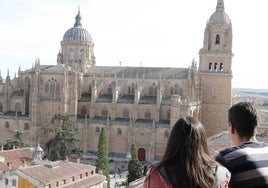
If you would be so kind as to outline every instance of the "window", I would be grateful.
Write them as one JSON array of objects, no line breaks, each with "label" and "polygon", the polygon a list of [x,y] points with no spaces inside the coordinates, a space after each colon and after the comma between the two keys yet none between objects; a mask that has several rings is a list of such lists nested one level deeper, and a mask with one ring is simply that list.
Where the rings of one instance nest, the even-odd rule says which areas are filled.
[{"label": "window", "polygon": [[45,85],[45,92],[48,94],[53,94],[51,95],[55,94],[59,94],[61,93],[60,91],[61,87],[60,84],[56,79],[52,78],[48,80]]},{"label": "window", "polygon": [[133,82],[130,87],[129,85],[128,88],[128,94],[134,94],[135,88],[135,84]]},{"label": "window", "polygon": [[151,113],[148,109],[145,113],[145,119],[151,119]]},{"label": "window", "polygon": [[5,178],[5,185],[8,185],[8,181],[9,182],[8,178]]},{"label": "window", "polygon": [[84,59],[84,49],[81,49],[80,52],[80,58],[81,60]]},{"label": "window", "polygon": [[153,88],[152,85],[149,89],[149,95],[153,95]]},{"label": "window", "polygon": [[21,105],[18,103],[16,103],[15,106],[15,111],[20,112],[21,112]]},{"label": "window", "polygon": [[75,181],[75,177],[73,175],[72,179],[73,183]]},{"label": "window", "polygon": [[69,55],[68,59],[71,60],[75,59],[74,58],[74,50],[73,49],[69,49]]},{"label": "window", "polygon": [[107,117],[108,115],[108,110],[104,107],[102,110],[102,115],[103,117]]},{"label": "window", "polygon": [[170,95],[173,95],[174,93],[174,88],[172,86],[170,89]]},{"label": "window", "polygon": [[122,135],[122,131],[121,128],[118,128],[117,131],[117,136],[121,136]]},{"label": "window", "polygon": [[96,127],[95,132],[95,134],[100,134],[100,128],[98,127]]},{"label": "window", "polygon": [[223,63],[220,63],[220,71],[223,71]]},{"label": "window", "polygon": [[111,83],[108,87],[108,94],[112,94],[113,90]]},{"label": "window", "polygon": [[216,72],[218,68],[218,64],[216,62],[214,65],[214,69]]},{"label": "window", "polygon": [[84,116],[87,114],[87,110],[85,106],[83,106],[81,110],[81,115]]},{"label": "window", "polygon": [[9,122],[6,121],[5,124],[5,128],[8,129],[10,128]]},{"label": "window", "polygon": [[175,88],[174,91],[175,89],[174,93],[177,94],[178,94],[178,84],[175,84]]},{"label": "window", "polygon": [[3,105],[4,104],[0,103],[0,112],[3,112]]},{"label": "window", "polygon": [[26,123],[24,125],[24,130],[29,130],[29,125],[30,124]]},{"label": "window", "polygon": [[126,107],[123,112],[123,118],[129,118],[129,111]]},{"label": "window", "polygon": [[212,68],[212,63],[210,61],[209,65],[209,69],[211,72]]},{"label": "window", "polygon": [[17,186],[17,183],[16,179],[12,179],[12,186]]},{"label": "window", "polygon": [[220,44],[220,37],[218,33],[216,36],[216,39],[215,44]]},{"label": "window", "polygon": [[166,130],[165,129],[164,138],[168,138],[169,136],[169,132],[170,131]]}]

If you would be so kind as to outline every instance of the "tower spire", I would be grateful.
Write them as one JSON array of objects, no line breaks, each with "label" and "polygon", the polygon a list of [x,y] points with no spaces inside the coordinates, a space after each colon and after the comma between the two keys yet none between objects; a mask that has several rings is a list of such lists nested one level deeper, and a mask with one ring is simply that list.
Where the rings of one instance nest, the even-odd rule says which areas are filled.
[{"label": "tower spire", "polygon": [[76,21],[75,22],[74,27],[82,27],[81,20],[82,19],[80,13],[80,4],[78,7],[78,13],[75,18]]},{"label": "tower spire", "polygon": [[218,0],[216,9],[217,11],[220,10],[224,10],[224,0]]}]

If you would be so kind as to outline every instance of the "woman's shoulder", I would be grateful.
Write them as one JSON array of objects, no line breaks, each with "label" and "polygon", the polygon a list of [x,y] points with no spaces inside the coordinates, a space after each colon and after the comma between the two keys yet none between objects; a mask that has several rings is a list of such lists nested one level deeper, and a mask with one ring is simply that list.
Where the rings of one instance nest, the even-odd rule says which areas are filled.
[{"label": "woman's shoulder", "polygon": [[230,180],[231,174],[228,169],[221,165],[222,164],[217,163],[216,167],[215,168],[215,175],[217,178],[219,187],[228,187],[229,182]]}]

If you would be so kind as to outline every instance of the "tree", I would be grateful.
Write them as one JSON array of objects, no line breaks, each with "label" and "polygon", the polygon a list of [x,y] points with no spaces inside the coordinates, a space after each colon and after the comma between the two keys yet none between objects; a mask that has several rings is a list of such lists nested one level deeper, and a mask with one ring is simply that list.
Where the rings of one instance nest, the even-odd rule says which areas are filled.
[{"label": "tree", "polygon": [[143,168],[140,162],[137,157],[137,152],[135,144],[131,144],[131,157],[132,157],[128,164],[128,181],[127,179],[128,183],[129,183],[133,181],[142,177],[143,175]]},{"label": "tree", "polygon": [[48,159],[52,160],[53,161],[59,160],[63,160],[67,157],[71,157],[70,158],[74,156],[79,157],[81,156],[82,147],[81,146],[81,142],[77,137],[78,132],[78,128],[74,121],[71,120],[69,115],[66,115],[56,114],[52,117],[50,125],[47,127],[43,128],[45,134],[47,135],[52,134],[54,137],[46,143],[48,153],[47,155]]},{"label": "tree", "polygon": [[98,142],[98,150],[97,154],[96,167],[97,171],[101,171],[106,177],[108,187],[110,187],[110,181],[108,165],[109,164],[108,159],[108,153],[107,140],[105,130],[106,129],[102,128],[101,131]]},{"label": "tree", "polygon": [[6,142],[3,147],[4,151],[5,150],[13,149],[14,147],[17,148],[24,148],[30,146],[27,143],[23,142],[23,136],[25,136],[29,134],[29,132],[23,130],[15,129],[8,129],[13,133],[14,137],[15,138],[6,140]]}]

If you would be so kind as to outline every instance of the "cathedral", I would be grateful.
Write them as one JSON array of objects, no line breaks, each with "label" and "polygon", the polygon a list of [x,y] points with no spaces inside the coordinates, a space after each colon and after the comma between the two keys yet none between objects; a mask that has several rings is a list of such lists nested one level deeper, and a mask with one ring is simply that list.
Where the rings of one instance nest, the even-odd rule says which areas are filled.
[{"label": "cathedral", "polygon": [[208,137],[227,129],[228,122],[227,111],[231,105],[232,55],[232,24],[224,9],[224,0],[217,0],[216,9],[207,22],[204,33],[203,46],[199,52],[199,63],[194,61],[186,68],[102,66],[97,66],[94,53],[94,44],[90,33],[82,27],[80,10],[76,16],[74,25],[64,33],[60,48],[55,65],[42,65],[38,58],[32,68],[25,71],[19,70],[17,76],[12,79],[7,75],[5,80],[0,78],[0,145],[4,144],[6,140],[12,136],[10,129],[25,130],[31,132],[24,140],[31,145],[35,145],[36,141],[40,137],[40,144],[44,147],[48,140],[42,133],[42,127],[49,125],[53,114],[67,114],[71,116],[79,128],[79,137],[83,144],[84,152],[96,152],[101,128],[106,129],[110,157],[125,157],[130,151],[130,146],[133,142],[138,150],[138,159],[143,160],[158,160],[162,157],[171,129],[176,121],[181,117],[189,115],[194,116],[200,120],[205,127]]}]

